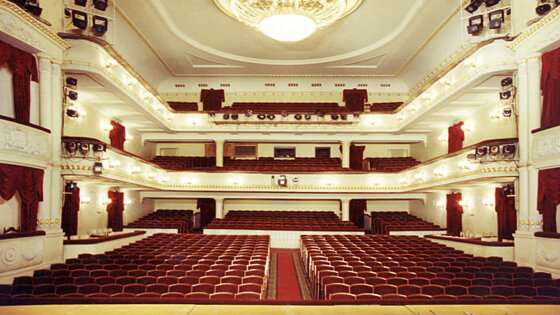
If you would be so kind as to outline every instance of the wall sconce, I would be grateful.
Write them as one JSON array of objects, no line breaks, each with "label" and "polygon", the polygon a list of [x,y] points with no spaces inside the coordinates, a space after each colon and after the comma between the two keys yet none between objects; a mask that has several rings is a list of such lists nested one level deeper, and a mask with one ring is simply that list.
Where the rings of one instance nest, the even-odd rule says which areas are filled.
[{"label": "wall sconce", "polygon": [[442,177],[445,176],[445,168],[443,167],[439,167],[441,168],[437,168],[433,170],[434,176],[438,177]]},{"label": "wall sconce", "polygon": [[163,183],[167,183],[169,181],[169,177],[167,176],[161,176],[160,178],[160,182]]},{"label": "wall sconce", "polygon": [[139,82],[138,81],[137,79],[132,77],[133,78],[128,78],[126,81],[126,85],[129,87],[131,87]]},{"label": "wall sconce", "polygon": [[105,64],[106,68],[110,69],[111,68],[116,67],[117,63],[114,59],[108,59]]},{"label": "wall sconce", "polygon": [[458,204],[465,209],[469,208],[469,203],[465,200],[460,200]]},{"label": "wall sconce", "polygon": [[438,140],[443,143],[449,142],[448,141],[448,136],[447,132],[443,134],[438,137]]},{"label": "wall sconce", "polygon": [[424,180],[424,176],[421,174],[416,174],[414,177],[415,180],[419,182],[423,182]]},{"label": "wall sconce", "polygon": [[404,118],[405,117],[401,114],[399,115],[397,115],[396,120],[398,121],[402,121]]},{"label": "wall sconce", "polygon": [[166,120],[171,121],[173,117],[173,115],[169,113],[166,113],[164,116]]},{"label": "wall sconce", "polygon": [[78,118],[83,117],[84,117],[88,114],[87,113],[85,110],[81,109],[78,108]]},{"label": "wall sconce", "polygon": [[236,178],[232,178],[230,181],[230,185],[236,186],[240,184],[240,182],[239,178],[235,177]]},{"label": "wall sconce", "polygon": [[119,160],[111,160],[109,163],[109,168],[116,168],[120,166],[121,164]]},{"label": "wall sconce", "polygon": [[165,109],[164,105],[160,104],[161,103],[158,103],[154,104],[154,109],[159,112],[161,112],[165,110]]},{"label": "wall sconce", "polygon": [[464,160],[465,161],[459,161],[458,163],[458,167],[463,170],[469,170],[470,168],[470,163],[468,161]]},{"label": "wall sconce", "polygon": [[127,198],[124,198],[123,203],[125,206],[128,205],[129,205],[133,202],[129,199]]},{"label": "wall sconce", "polygon": [[132,166],[130,169],[130,173],[133,175],[139,174],[141,171],[141,167],[137,166]]},{"label": "wall sconce", "polygon": [[501,111],[497,109],[497,110],[492,111],[490,114],[490,118],[493,119],[498,119],[502,116],[502,112]]},{"label": "wall sconce", "polygon": [[105,123],[103,126],[103,130],[106,132],[108,132],[112,130],[113,129],[113,125],[112,125],[109,123]]},{"label": "wall sconce", "polygon": [[382,179],[378,178],[373,178],[375,179],[372,179],[370,183],[371,185],[372,186],[377,187],[381,186],[383,182]]},{"label": "wall sconce", "polygon": [[467,58],[464,62],[465,67],[470,68],[475,68],[477,64],[475,59],[473,58]]},{"label": "wall sconce", "polygon": [[125,139],[127,141],[129,141],[133,139],[134,137],[132,135],[128,134],[126,134]]},{"label": "wall sconce", "polygon": [[157,175],[157,174],[153,172],[149,172],[147,175],[148,179],[155,179]]},{"label": "wall sconce", "polygon": [[85,205],[86,205],[90,204],[91,200],[89,196],[82,195],[81,197],[80,195],[80,204]]},{"label": "wall sconce", "polygon": [[438,208],[442,208],[442,209],[446,207],[446,202],[445,200],[441,200],[437,202],[436,205]]},{"label": "wall sconce", "polygon": [[185,177],[184,179],[183,177],[182,183],[183,181],[183,185],[192,185],[193,183],[193,181],[191,177]]},{"label": "wall sconce", "polygon": [[105,197],[101,199],[101,204],[105,206],[111,203],[113,201],[110,198],[106,197]]},{"label": "wall sconce", "polygon": [[493,208],[495,205],[494,200],[491,198],[487,198],[489,199],[484,200],[484,204],[486,207]]},{"label": "wall sconce", "polygon": [[403,185],[408,185],[409,181],[409,178],[408,177],[404,177],[399,180],[399,182]]},{"label": "wall sconce", "polygon": [[448,87],[451,86],[452,83],[450,78],[446,78],[442,80],[441,83],[444,87]]},{"label": "wall sconce", "polygon": [[464,123],[464,125],[460,128],[466,133],[467,133],[473,130],[473,126],[469,123]]}]

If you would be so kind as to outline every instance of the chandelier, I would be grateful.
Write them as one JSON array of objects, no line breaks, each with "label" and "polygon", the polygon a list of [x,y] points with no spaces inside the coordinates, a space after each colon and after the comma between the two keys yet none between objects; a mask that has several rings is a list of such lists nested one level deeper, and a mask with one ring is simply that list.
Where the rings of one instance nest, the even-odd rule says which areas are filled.
[{"label": "chandelier", "polygon": [[299,41],[306,38],[318,29],[324,28],[352,11],[357,7],[361,0],[214,0],[217,5],[225,12],[246,24],[257,29],[267,36],[276,40],[286,42],[290,42]]}]

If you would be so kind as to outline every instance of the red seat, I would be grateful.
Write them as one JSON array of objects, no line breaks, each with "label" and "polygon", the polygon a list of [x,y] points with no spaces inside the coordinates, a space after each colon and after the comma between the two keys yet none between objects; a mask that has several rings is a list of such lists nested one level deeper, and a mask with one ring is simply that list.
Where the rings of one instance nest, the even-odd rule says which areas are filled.
[{"label": "red seat", "polygon": [[201,292],[209,294],[214,293],[214,284],[206,283],[199,283],[191,286],[191,292]]},{"label": "red seat", "polygon": [[235,295],[235,299],[238,300],[259,300],[260,298],[260,294],[252,292],[240,292]]},{"label": "red seat", "polygon": [[355,295],[351,293],[341,292],[336,292],[338,293],[333,293],[329,295],[329,299],[331,300],[348,301],[352,301],[356,300],[356,296]]},{"label": "red seat", "polygon": [[235,294],[230,292],[218,292],[210,295],[210,299],[213,300],[230,300],[235,298]]}]

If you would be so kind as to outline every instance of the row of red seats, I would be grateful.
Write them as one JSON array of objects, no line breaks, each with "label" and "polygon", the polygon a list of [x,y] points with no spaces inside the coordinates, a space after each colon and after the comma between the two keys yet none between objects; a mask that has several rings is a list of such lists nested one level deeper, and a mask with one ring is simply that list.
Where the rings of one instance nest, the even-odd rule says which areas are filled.
[{"label": "row of red seats", "polygon": [[363,160],[370,164],[370,169],[381,172],[398,172],[410,168],[422,163],[411,157],[376,157],[372,158],[367,158]]},{"label": "row of red seats", "polygon": [[155,235],[100,255],[81,254],[77,258],[69,259],[64,263],[53,264],[50,269],[35,270],[33,277],[16,277],[12,285],[0,285],[0,297],[7,299],[38,298],[77,298],[81,297],[114,298],[126,297],[153,298],[159,297],[188,299],[201,298],[224,299],[261,299],[267,282],[269,248],[269,236],[234,236],[179,234],[155,234]]},{"label": "row of red seats", "polygon": [[403,104],[403,102],[389,102],[385,103],[373,103],[368,105],[367,103],[365,106],[366,108],[369,107],[370,112],[390,112],[395,110]]},{"label": "row of red seats", "polygon": [[300,113],[302,114],[307,113],[314,114],[318,109],[326,113],[336,113],[348,111],[346,107],[342,107],[337,103],[322,103],[312,102],[306,103],[302,102],[298,103],[294,102],[293,103],[287,102],[234,102],[231,106],[222,108],[221,111],[228,112],[234,112],[243,113],[247,110],[251,110],[255,113],[280,113],[284,111],[288,113]]},{"label": "row of red seats", "polygon": [[248,229],[252,230],[259,229],[286,230],[315,231],[360,231],[352,222],[343,222],[332,212],[319,212],[315,214],[309,210],[306,217],[296,211],[239,211],[231,210],[226,215],[224,219],[215,219],[206,227],[209,229]]},{"label": "row of red seats", "polygon": [[372,213],[372,229],[374,234],[388,234],[392,231],[407,231],[430,230],[442,230],[442,227],[412,215],[404,211],[379,211]]},{"label": "row of red seats", "polygon": [[519,267],[513,262],[505,262],[499,257],[476,257],[417,236],[359,235],[337,235],[329,236],[302,236],[301,254],[310,283],[317,298],[339,300],[398,300],[431,303],[438,300],[459,301],[489,300],[502,303],[521,300],[526,302],[558,300],[560,296],[560,280],[552,280],[550,273],[534,272],[530,267]]},{"label": "row of red seats", "polygon": [[176,228],[179,233],[192,233],[193,210],[164,209],[159,209],[154,212],[147,215],[135,221],[128,224],[124,228],[159,228],[163,229],[170,228]]},{"label": "row of red seats", "polygon": [[156,164],[165,169],[176,170],[194,169],[205,168],[214,168],[216,163],[215,157],[188,156],[157,156],[152,159],[152,162]]}]

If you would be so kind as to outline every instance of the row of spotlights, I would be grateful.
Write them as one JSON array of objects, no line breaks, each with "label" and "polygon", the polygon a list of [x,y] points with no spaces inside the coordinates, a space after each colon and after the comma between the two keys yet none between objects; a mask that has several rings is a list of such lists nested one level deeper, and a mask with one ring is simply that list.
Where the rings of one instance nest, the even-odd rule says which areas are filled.
[{"label": "row of spotlights", "polygon": [[[499,9],[488,13],[488,19],[489,29],[497,29],[501,28],[502,23],[504,23],[506,13],[508,16],[511,12],[510,10],[504,11],[503,9]],[[478,35],[482,30],[484,26],[484,15],[477,15],[469,18],[469,25],[467,26],[467,30],[468,34],[473,35]]]},{"label": "row of spotlights", "polygon": [[553,0],[555,1],[549,0],[538,0],[538,4],[535,10],[538,15],[544,15],[549,12],[552,8],[553,6],[557,6],[560,5],[560,0]]},{"label": "row of spotlights", "polygon": [[[65,12],[66,15],[72,17],[72,23],[76,28],[84,30],[88,27],[88,14],[82,11],[76,10],[71,10],[71,12],[68,8]],[[96,35],[100,36],[104,35],[108,28],[108,19],[104,17],[95,15],[92,18],[92,27]]]},{"label": "row of spotlights", "polygon": [[[101,11],[105,11],[108,5],[108,0],[93,0],[93,4],[94,8]],[[87,3],[88,0],[74,0],[74,4],[80,6],[85,7]]]}]

